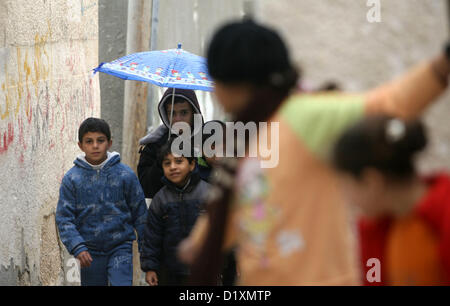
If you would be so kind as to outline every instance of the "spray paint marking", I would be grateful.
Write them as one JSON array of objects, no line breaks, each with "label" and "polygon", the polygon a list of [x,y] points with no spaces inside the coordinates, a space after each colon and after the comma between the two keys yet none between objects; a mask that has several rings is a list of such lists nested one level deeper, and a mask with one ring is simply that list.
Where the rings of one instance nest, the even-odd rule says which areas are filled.
[{"label": "spray paint marking", "polygon": [[[17,47],[13,53],[9,53],[4,63],[4,79],[0,86],[0,148],[0,154],[4,153],[9,149],[14,148],[15,154],[20,162],[26,161],[29,152],[34,152],[42,146],[48,150],[54,150],[57,144],[62,147],[60,154],[64,156],[64,147],[63,143],[75,141],[79,123],[89,114],[94,114],[95,102],[94,98],[98,87],[94,86],[93,79],[87,74],[83,74],[78,68],[84,66],[84,59],[82,50],[71,40],[68,54],[62,61],[65,65],[66,69],[60,73],[65,77],[59,79],[53,84],[52,76],[53,66],[53,54],[52,44],[48,44],[52,37],[52,31],[48,22],[49,29],[44,35],[38,34],[34,36],[34,45],[30,47]],[[8,63],[13,63],[15,72],[8,70]],[[14,127],[16,128],[18,136],[14,147]],[[51,133],[55,128],[59,133]],[[94,6],[85,6],[86,10]],[[56,88],[52,90],[54,84]],[[62,92],[66,93],[63,97]]]},{"label": "spray paint marking", "polygon": [[13,142],[14,138],[14,129],[12,124],[10,123],[8,123],[8,131],[3,133],[3,143],[2,147],[0,144],[0,154],[1,154],[7,151],[10,144]]}]

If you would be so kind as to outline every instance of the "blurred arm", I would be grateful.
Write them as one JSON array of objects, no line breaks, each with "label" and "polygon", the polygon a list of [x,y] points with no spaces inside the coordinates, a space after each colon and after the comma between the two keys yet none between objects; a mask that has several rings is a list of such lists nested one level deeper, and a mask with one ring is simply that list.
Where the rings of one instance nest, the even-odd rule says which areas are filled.
[{"label": "blurred arm", "polygon": [[[209,228],[209,218],[207,213],[199,216],[188,238],[185,239],[180,245],[179,252],[179,256],[182,261],[188,264],[192,263],[192,262],[198,253],[202,245],[206,238]],[[225,231],[225,240],[223,246],[223,252],[230,249],[234,246],[237,237],[236,232],[232,225],[234,217],[227,219],[227,225]]]},{"label": "blurred arm", "polygon": [[425,108],[435,101],[444,91],[448,84],[448,76],[450,73],[450,63],[444,55],[440,55],[430,61],[418,65],[397,79],[372,90],[366,94],[365,109],[367,113],[385,113],[389,115],[410,119],[417,117],[423,112]]}]

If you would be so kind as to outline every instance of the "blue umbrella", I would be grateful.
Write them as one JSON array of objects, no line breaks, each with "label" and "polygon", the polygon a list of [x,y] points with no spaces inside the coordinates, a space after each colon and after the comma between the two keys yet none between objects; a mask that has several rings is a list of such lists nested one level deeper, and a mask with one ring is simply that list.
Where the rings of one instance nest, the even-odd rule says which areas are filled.
[{"label": "blue umbrella", "polygon": [[108,63],[101,63],[98,67],[94,69],[94,73],[99,71],[127,80],[132,80],[148,82],[163,87],[209,91],[213,91],[213,83],[207,72],[207,67],[205,58],[188,52],[182,49],[180,43],[177,49],[173,49],[158,51],[150,51],[131,54],[120,58]]},{"label": "blue umbrella", "polygon": [[168,87],[173,88],[172,103],[172,110],[170,116],[169,127],[172,123],[173,109],[175,94],[175,88],[196,90],[213,91],[213,83],[207,71],[207,67],[205,58],[188,52],[182,49],[179,43],[178,48],[166,50],[141,52],[128,55],[120,58],[108,63],[101,63],[98,67],[94,69],[94,74],[99,71],[127,80],[132,80],[148,82],[163,87]]}]

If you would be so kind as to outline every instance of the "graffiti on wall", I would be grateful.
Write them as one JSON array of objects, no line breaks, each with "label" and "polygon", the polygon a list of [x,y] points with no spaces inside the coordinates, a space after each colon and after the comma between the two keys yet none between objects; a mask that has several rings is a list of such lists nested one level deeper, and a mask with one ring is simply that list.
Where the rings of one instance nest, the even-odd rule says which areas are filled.
[{"label": "graffiti on wall", "polygon": [[82,120],[88,116],[92,116],[94,112],[95,81],[87,71],[80,71],[81,67],[85,67],[83,52],[77,44],[72,42],[64,49],[65,53],[63,57],[55,52],[51,43],[51,31],[50,26],[48,32],[43,35],[36,34],[33,47],[17,47],[13,52],[9,52],[8,57],[4,62],[4,67],[0,67],[0,76],[3,69],[5,74],[0,81],[0,156],[13,149],[19,161],[23,163],[27,155],[42,149],[52,151],[59,149],[64,153],[64,144],[76,141],[77,129]]}]

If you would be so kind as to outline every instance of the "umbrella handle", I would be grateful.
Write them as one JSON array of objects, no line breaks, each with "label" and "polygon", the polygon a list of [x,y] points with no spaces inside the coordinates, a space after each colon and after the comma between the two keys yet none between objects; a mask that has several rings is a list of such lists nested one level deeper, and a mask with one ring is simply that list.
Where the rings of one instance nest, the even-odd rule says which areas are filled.
[{"label": "umbrella handle", "polygon": [[[171,105],[172,104],[170,117],[169,124],[169,130],[168,141],[170,138],[172,127],[172,122],[173,110],[175,94],[175,88],[173,88],[172,97],[172,101]],[[178,49],[181,49],[182,44],[180,43],[178,43]]]},{"label": "umbrella handle", "polygon": [[173,111],[175,95],[175,88],[173,88],[171,105],[171,110],[169,123],[169,127],[168,140],[170,139],[172,128]]}]

